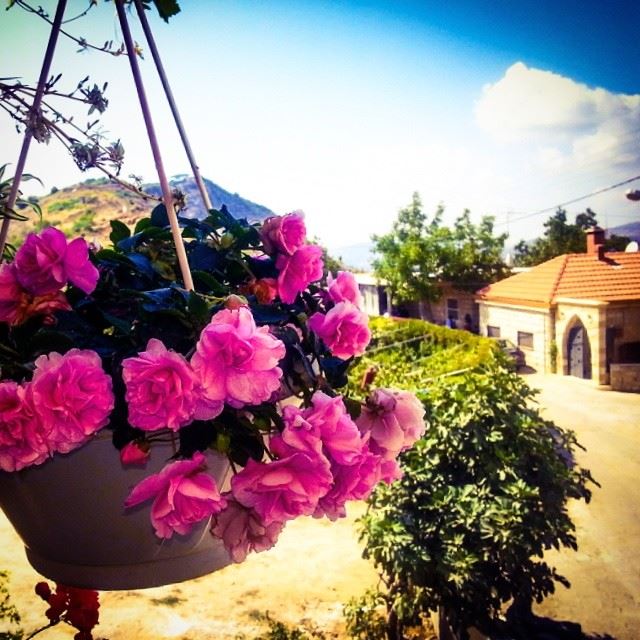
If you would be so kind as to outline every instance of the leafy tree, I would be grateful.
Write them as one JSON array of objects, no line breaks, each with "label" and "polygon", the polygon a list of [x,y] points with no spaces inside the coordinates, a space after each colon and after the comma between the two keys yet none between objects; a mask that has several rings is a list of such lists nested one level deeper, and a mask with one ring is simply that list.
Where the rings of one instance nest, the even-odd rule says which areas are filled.
[{"label": "leafy tree", "polygon": [[[586,249],[586,238],[585,231],[597,225],[597,214],[588,207],[585,212],[577,214],[574,224],[568,223],[566,210],[559,208],[544,224],[545,230],[543,236],[529,243],[523,240],[516,245],[514,262],[518,266],[534,266],[557,256],[569,253],[584,253]],[[605,249],[609,251],[623,250],[630,238],[614,235],[605,241]]]},{"label": "leafy tree", "polygon": [[492,637],[504,627],[500,615],[503,605],[511,603],[507,616],[509,638],[528,639],[535,637],[532,604],[553,593],[556,582],[568,586],[568,581],[543,559],[543,553],[552,548],[577,548],[573,525],[566,506],[570,498],[589,500],[591,475],[575,463],[574,452],[577,443],[573,434],[542,418],[531,402],[534,394],[520,377],[495,364],[463,376],[434,383],[423,398],[427,412],[427,430],[422,440],[403,456],[404,476],[395,483],[377,488],[362,519],[365,556],[373,559],[386,588],[382,593],[387,609],[387,639],[398,640],[406,636],[406,629],[418,623],[420,615],[443,606],[461,639],[466,637],[466,630],[471,624]]},{"label": "leafy tree", "polygon": [[478,225],[473,224],[468,209],[456,220],[452,229],[442,223],[444,208],[440,205],[431,219],[425,215],[420,197],[416,191],[410,205],[400,210],[390,232],[380,236],[373,236],[374,251],[378,256],[373,263],[376,276],[387,281],[393,301],[407,301],[414,300],[437,301],[442,295],[442,283],[449,282],[462,289],[474,290],[505,275],[507,269],[501,255],[507,235],[495,236],[493,232],[493,217],[485,216]]}]

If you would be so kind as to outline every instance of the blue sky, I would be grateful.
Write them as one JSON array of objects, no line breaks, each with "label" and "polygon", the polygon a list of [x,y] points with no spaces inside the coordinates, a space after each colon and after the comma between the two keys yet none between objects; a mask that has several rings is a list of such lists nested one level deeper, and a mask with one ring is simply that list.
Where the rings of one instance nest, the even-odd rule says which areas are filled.
[{"label": "blue sky", "polygon": [[[385,233],[400,207],[409,202],[413,191],[419,191],[429,212],[443,201],[451,220],[467,206],[476,215],[495,214],[499,231],[508,230],[514,240],[537,235],[548,214],[518,218],[640,174],[640,6],[637,2],[553,1],[363,2],[183,0],[183,12],[166,25],[154,17],[151,21],[203,174],[226,188],[280,212],[303,208],[310,230],[331,247],[367,241],[371,233]],[[125,171],[155,177],[125,58],[114,59],[97,53],[76,54],[74,44],[62,41],[54,65],[69,87],[88,73],[98,82],[108,80],[111,105],[103,120],[105,129],[122,138],[128,156]],[[0,75],[36,79],[48,27],[15,8],[0,17]],[[184,173],[187,167],[147,56],[143,66],[169,173]],[[28,169],[43,179],[47,189],[84,179],[74,166],[54,145],[34,148]],[[624,198],[624,187],[567,207],[572,215],[590,205],[610,227],[640,218],[640,207]],[[69,25],[69,30],[99,43],[120,37],[112,4],[103,2],[84,19]],[[0,162],[15,162],[20,141],[7,118],[0,118],[0,137],[5,152]],[[87,5],[83,0],[69,0],[71,15]],[[46,0],[42,5],[53,13],[55,3]]]}]

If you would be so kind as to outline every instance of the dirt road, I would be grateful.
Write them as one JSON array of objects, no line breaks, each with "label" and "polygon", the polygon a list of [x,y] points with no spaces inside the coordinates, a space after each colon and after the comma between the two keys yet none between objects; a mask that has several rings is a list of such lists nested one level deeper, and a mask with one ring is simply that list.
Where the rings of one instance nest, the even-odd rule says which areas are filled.
[{"label": "dirt road", "polygon": [[562,587],[538,608],[538,612],[553,618],[578,622],[586,633],[612,636],[617,640],[638,640],[640,634],[640,395],[601,390],[578,378],[534,374],[526,377],[529,384],[541,390],[540,401],[544,415],[561,426],[575,431],[580,442],[588,450],[578,455],[579,462],[590,470],[603,488],[595,488],[591,504],[577,503],[571,505],[570,511],[577,529],[579,550],[550,554],[549,558],[573,584],[569,590]]}]

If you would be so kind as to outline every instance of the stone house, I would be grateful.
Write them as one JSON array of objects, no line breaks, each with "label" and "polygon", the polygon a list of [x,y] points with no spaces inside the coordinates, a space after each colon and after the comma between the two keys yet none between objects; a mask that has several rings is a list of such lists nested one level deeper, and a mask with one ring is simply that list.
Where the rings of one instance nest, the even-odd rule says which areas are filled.
[{"label": "stone house", "polygon": [[542,372],[555,372],[593,380],[596,384],[607,385],[623,390],[640,390],[640,252],[604,252],[604,230],[595,228],[587,232],[587,252],[583,254],[564,254],[477,291],[481,335],[511,339],[525,353],[527,364]]}]

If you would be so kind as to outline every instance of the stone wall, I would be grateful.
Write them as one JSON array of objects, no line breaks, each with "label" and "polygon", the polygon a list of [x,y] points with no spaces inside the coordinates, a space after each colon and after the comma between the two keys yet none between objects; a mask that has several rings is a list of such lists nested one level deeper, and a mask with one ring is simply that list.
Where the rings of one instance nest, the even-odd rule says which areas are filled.
[{"label": "stone wall", "polygon": [[614,364],[610,365],[610,383],[612,390],[630,392],[640,393],[640,363],[636,364]]},{"label": "stone wall", "polygon": [[[520,307],[513,305],[499,305],[495,303],[480,302],[480,335],[487,336],[489,326],[499,329],[500,337],[509,339],[522,350],[525,355],[527,365],[532,367],[540,372],[547,372],[551,371],[549,359],[549,346],[553,338],[552,331],[550,310],[545,308],[536,308]],[[518,332],[524,332],[533,334],[533,349],[518,344]]]}]

